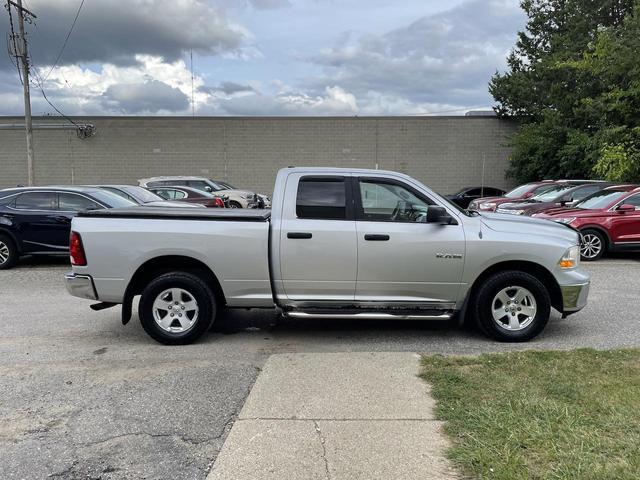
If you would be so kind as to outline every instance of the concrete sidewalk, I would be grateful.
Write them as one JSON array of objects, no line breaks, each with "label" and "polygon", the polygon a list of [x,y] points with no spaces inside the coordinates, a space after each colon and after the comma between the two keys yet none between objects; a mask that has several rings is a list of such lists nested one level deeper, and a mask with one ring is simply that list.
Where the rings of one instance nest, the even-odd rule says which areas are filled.
[{"label": "concrete sidewalk", "polygon": [[352,479],[439,480],[459,478],[442,454],[448,443],[441,432],[441,423],[433,419],[434,403],[427,384],[417,377],[419,369],[419,356],[409,353],[330,353],[326,354],[283,354],[270,357],[256,382],[209,475],[207,480],[293,480],[297,479],[342,480]]}]

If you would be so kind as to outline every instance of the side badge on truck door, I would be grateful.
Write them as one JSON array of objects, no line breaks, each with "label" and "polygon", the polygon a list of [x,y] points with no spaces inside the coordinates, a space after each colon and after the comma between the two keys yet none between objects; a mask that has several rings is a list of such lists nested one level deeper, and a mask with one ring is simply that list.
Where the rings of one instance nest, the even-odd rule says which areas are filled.
[{"label": "side badge on truck door", "polygon": [[462,259],[464,255],[460,254],[456,254],[440,253],[436,253],[436,258],[443,259]]}]

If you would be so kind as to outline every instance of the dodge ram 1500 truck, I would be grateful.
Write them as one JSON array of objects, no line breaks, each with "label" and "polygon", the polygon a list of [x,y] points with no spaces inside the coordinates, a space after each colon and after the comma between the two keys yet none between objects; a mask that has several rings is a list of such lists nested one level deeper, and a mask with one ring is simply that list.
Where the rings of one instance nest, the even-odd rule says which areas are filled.
[{"label": "dodge ram 1500 truck", "polygon": [[70,247],[73,272],[66,275],[66,287],[72,295],[101,302],[91,306],[96,310],[122,304],[122,320],[126,325],[132,314],[133,297],[140,296],[138,315],[146,333],[163,344],[187,344],[205,334],[221,308],[278,308],[287,317],[453,320],[474,320],[484,333],[500,341],[527,341],[541,332],[550,318],[551,307],[566,316],[585,307],[589,288],[589,275],[580,269],[579,234],[567,226],[544,220],[462,210],[408,175],[386,171],[331,168],[285,168],[277,174],[271,211],[130,208],[83,212],[73,219]]}]

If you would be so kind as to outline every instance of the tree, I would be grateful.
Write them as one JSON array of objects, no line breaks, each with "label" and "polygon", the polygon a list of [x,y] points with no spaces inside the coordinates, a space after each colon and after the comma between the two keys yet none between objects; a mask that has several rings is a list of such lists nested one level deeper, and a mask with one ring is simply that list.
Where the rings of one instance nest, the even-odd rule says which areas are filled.
[{"label": "tree", "polygon": [[490,83],[489,89],[497,103],[496,110],[499,116],[516,118],[522,126],[511,140],[513,150],[509,175],[522,182],[542,178],[603,176],[611,179],[628,181],[636,179],[633,167],[626,165],[640,160],[640,136],[637,129],[640,125],[640,72],[637,59],[640,54],[640,0],[522,0],[521,5],[528,17],[525,31],[519,33],[516,46],[507,59],[508,72],[495,74]]}]

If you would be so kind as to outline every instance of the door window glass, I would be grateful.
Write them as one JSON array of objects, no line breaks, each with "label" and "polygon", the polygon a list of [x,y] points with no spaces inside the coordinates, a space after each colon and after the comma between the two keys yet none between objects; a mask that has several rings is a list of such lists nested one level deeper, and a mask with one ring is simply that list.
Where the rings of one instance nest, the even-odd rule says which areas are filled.
[{"label": "door window glass", "polygon": [[212,191],[214,190],[208,183],[204,181],[195,180],[192,180],[188,181],[186,186],[192,187],[205,192]]},{"label": "door window glass", "polygon": [[55,206],[56,194],[51,192],[31,192],[27,193],[24,193],[18,196],[16,200],[15,208],[23,210],[54,210]]},{"label": "door window glass", "polygon": [[360,217],[365,220],[380,221],[411,222],[423,222],[426,217],[426,213],[430,204],[432,203],[417,196],[407,188],[400,185],[366,180],[367,181],[360,181],[360,187],[361,205],[362,209]]},{"label": "door window glass", "polygon": [[69,193],[60,193],[59,196],[59,210],[64,211],[70,211],[91,210],[99,209],[103,208],[95,202],[83,196]]},{"label": "door window glass", "polygon": [[344,178],[336,178],[327,179],[301,179],[298,186],[296,206],[296,213],[298,218],[311,219],[330,219],[343,220],[347,218],[346,197],[346,183]]},{"label": "door window glass", "polygon": [[601,186],[595,185],[596,186],[591,186],[576,190],[572,196],[572,200],[575,201],[583,199],[595,192],[601,190],[602,188]]},{"label": "door window glass", "polygon": [[636,207],[636,211],[640,209],[640,195],[636,195],[626,199],[621,203],[623,204],[627,204],[632,205]]}]

